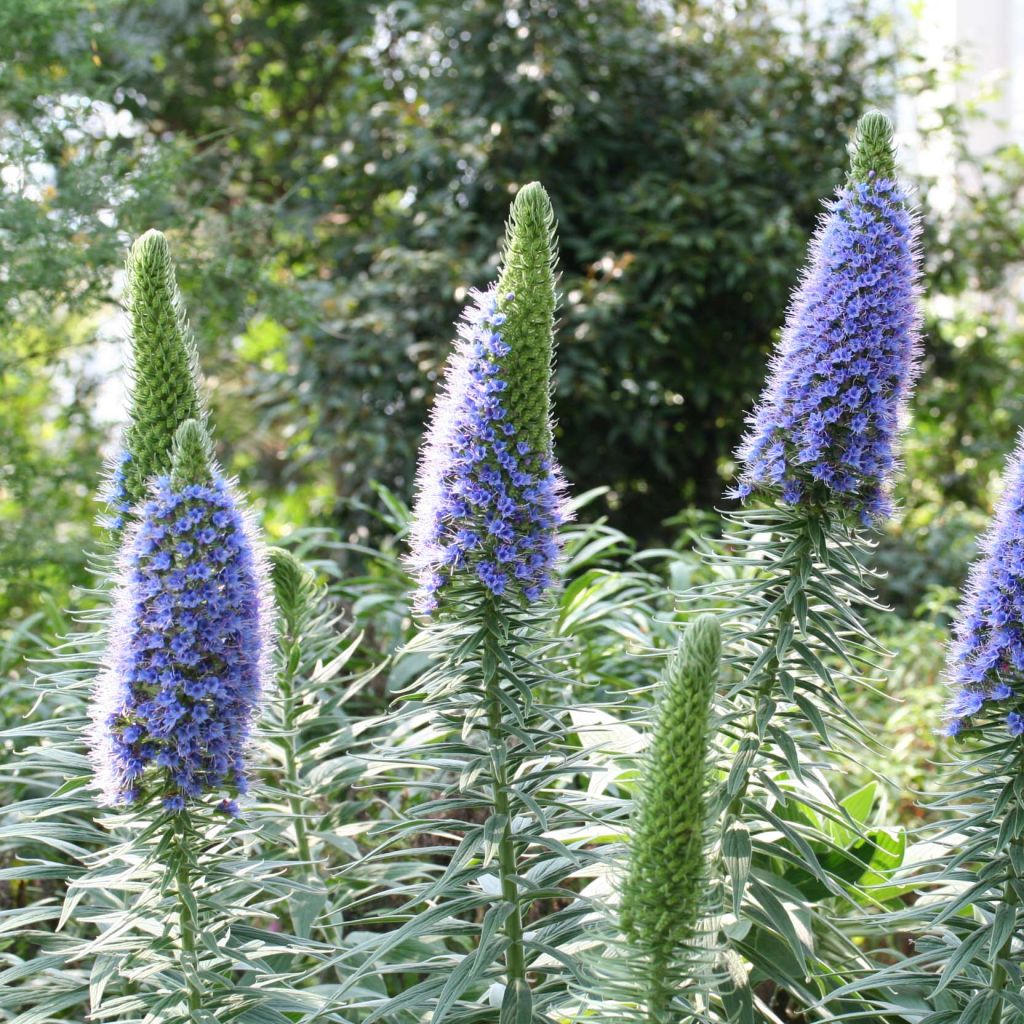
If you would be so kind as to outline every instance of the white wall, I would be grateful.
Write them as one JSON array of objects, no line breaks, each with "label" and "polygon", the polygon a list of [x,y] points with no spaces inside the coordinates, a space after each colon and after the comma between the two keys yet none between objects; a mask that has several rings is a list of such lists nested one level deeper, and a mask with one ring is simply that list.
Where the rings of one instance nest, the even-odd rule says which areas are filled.
[{"label": "white wall", "polygon": [[929,54],[934,60],[943,61],[954,50],[960,53],[964,67],[951,87],[958,105],[977,106],[983,116],[972,120],[969,138],[971,148],[978,154],[987,153],[997,146],[1012,142],[1024,145],[1024,0],[924,0],[919,4],[903,1],[918,14],[916,19]]}]

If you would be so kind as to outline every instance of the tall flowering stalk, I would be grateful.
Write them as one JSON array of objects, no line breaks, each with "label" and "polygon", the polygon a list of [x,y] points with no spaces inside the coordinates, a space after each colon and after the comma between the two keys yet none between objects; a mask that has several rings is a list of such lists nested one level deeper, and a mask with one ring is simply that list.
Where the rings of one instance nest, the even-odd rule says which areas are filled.
[{"label": "tall flowering stalk", "polygon": [[125,541],[112,621],[107,666],[97,685],[94,707],[93,754],[102,798],[111,805],[158,796],[168,810],[178,811],[205,794],[227,791],[231,796],[246,791],[245,750],[265,678],[270,642],[265,572],[249,525],[227,483],[213,470],[205,430],[196,420],[187,420],[176,431],[171,475],[155,478],[149,500],[139,509],[139,521]]},{"label": "tall flowering stalk", "polygon": [[[407,940],[438,940],[448,952],[423,967],[423,979],[376,1009],[369,1019],[387,1018],[401,1007],[434,1020],[499,1019],[503,1022],[543,1019],[568,994],[568,962],[549,955],[579,931],[577,911],[557,911],[558,902],[571,903],[574,894],[562,881],[594,854],[558,838],[559,831],[581,825],[558,781],[565,762],[580,755],[569,743],[568,710],[544,700],[556,687],[547,658],[549,626],[543,596],[554,580],[560,546],[558,528],[567,517],[561,476],[553,454],[551,412],[554,308],[554,219],[547,193],[536,183],[521,187],[512,204],[502,251],[502,267],[495,286],[471,296],[425,440],[412,525],[410,565],[417,582],[416,603],[428,622],[403,655],[426,655],[431,667],[411,684],[402,711],[384,725],[390,742],[375,755],[393,768],[395,786],[413,785],[430,793],[409,817],[380,826],[383,845],[377,856],[394,858],[389,846],[400,841],[426,850],[427,862],[397,873],[404,879],[421,872],[425,881],[383,894],[401,901],[398,929],[356,951],[350,986],[370,971],[404,976],[405,967],[389,962],[389,953]],[[435,861],[446,854],[449,861],[439,877]],[[421,766],[413,784],[408,774],[410,765]],[[378,928],[395,922],[370,919]],[[525,926],[531,908],[538,919]]]},{"label": "tall flowering stalk", "polygon": [[955,639],[949,653],[947,672],[956,692],[947,707],[946,735],[984,731],[1001,724],[1007,735],[1014,738],[1024,735],[1024,556],[1024,436],[1008,462],[1004,480],[1004,490],[996,510],[994,522],[981,541],[982,558],[973,567],[954,627]]},{"label": "tall flowering stalk", "polygon": [[476,611],[482,626],[480,665],[490,743],[494,812],[503,823],[497,851],[501,891],[509,910],[504,927],[510,943],[505,957],[510,1001],[527,1000],[526,964],[511,802],[501,665],[509,631],[500,608],[538,600],[551,583],[558,546],[557,528],[564,520],[561,474],[553,459],[550,397],[553,354],[554,279],[553,214],[544,188],[535,182],[520,189],[511,209],[503,255],[503,269],[495,286],[475,294],[459,325],[457,345],[446,371],[444,390],[434,410],[421,458],[413,520],[411,563],[418,581],[417,604],[422,612],[435,612],[447,590],[459,593],[458,614]]},{"label": "tall flowering stalk", "polygon": [[[95,870],[114,891],[124,886],[114,925],[100,932],[118,937],[113,951],[139,993],[128,1000],[150,1019],[170,1022],[229,1019],[241,1009],[274,1020],[286,1012],[302,1020],[340,1021],[325,997],[293,990],[291,979],[314,966],[327,947],[310,938],[309,903],[323,886],[312,876],[304,808],[296,791],[297,765],[286,763],[286,790],[300,814],[296,826],[303,871],[294,879],[295,855],[271,830],[246,825],[244,842],[236,842],[237,797],[247,792],[256,718],[266,694],[275,640],[268,566],[249,515],[215,463],[209,437],[201,421],[187,419],[175,432],[169,473],[151,479],[148,499],[135,507],[135,521],[124,530],[105,665],[96,685],[90,742],[100,802],[118,809],[107,821],[125,840],[98,859]],[[289,734],[280,739],[294,753],[294,676],[284,693]],[[257,921],[279,921],[284,903],[298,935],[260,930]],[[300,604],[306,599],[305,583],[288,564],[290,584],[280,588]],[[286,623],[291,627],[320,627],[293,603]],[[119,996],[103,1002],[102,989],[92,1002],[94,1012],[115,1013]],[[289,643],[288,662],[293,673],[303,659]],[[280,967],[265,961],[263,950],[281,955]],[[238,975],[241,962],[255,981],[249,985]],[[152,935],[165,936],[153,949]]]},{"label": "tall flowering stalk", "polygon": [[1008,462],[993,523],[981,541],[981,556],[972,569],[954,625],[954,639],[948,652],[946,674],[953,691],[940,732],[955,739],[956,763],[934,803],[949,816],[939,824],[934,847],[940,854],[907,880],[909,886],[928,893],[930,897],[895,918],[890,926],[915,934],[914,955],[879,974],[878,983],[902,995],[909,993],[931,1011],[928,1022],[976,1021],[980,1024],[999,1024],[1024,1019],[1024,996],[1021,989],[1020,950],[1024,944],[1024,815],[1020,814],[1024,756],[1024,432]]},{"label": "tall flowering stalk", "polygon": [[[196,396],[193,361],[163,237],[152,232],[134,245],[128,265],[134,387],[126,444],[124,521],[114,524],[121,555],[99,609],[88,613],[89,631],[56,650],[44,681],[53,721],[27,724],[6,816],[21,829],[33,877],[61,883],[43,916],[33,907],[5,916],[5,932],[16,937],[5,956],[0,1015],[36,1019],[94,1019],[181,1022],[240,1020],[342,1021],[327,995],[293,986],[295,976],[314,967],[328,946],[308,938],[318,892],[296,873],[296,853],[258,816],[244,827],[234,822],[235,799],[245,788],[251,737],[272,644],[267,584],[259,545],[238,497],[216,468]],[[291,623],[317,633],[316,643],[304,636],[299,671],[306,673],[311,658],[340,664],[320,616]],[[92,756],[96,787],[80,785],[85,746]],[[282,905],[288,907],[299,936],[281,932]],[[25,945],[36,954],[22,960]]]},{"label": "tall flowering stalk", "polygon": [[[719,791],[715,797],[719,850],[714,872],[726,882],[723,924],[725,986],[716,997],[727,1013],[769,1012],[758,991],[770,988],[810,1009],[838,983],[818,944],[840,945],[849,965],[864,964],[858,949],[836,936],[817,906],[825,896],[851,900],[864,865],[855,853],[881,844],[835,795],[817,766],[841,753],[836,740],[855,741],[857,729],[837,693],[836,679],[869,674],[876,647],[858,613],[872,601],[867,595],[865,527],[879,522],[892,511],[891,481],[898,464],[898,434],[918,364],[917,227],[895,169],[891,124],[879,113],[862,117],[851,150],[851,172],[820,224],[764,389],[739,453],[740,470],[735,494],[748,506],[729,515],[731,530],[710,557],[719,580],[705,593],[723,606],[725,651],[731,679],[723,705]],[[810,925],[811,939],[787,922],[794,912]],[[751,985],[735,984],[744,963]],[[792,868],[780,871],[778,857],[783,850]],[[780,942],[787,957],[765,955]],[[824,825],[831,820],[842,821],[844,832]]]},{"label": "tall flowering stalk", "polygon": [[693,621],[667,667],[654,720],[653,738],[642,771],[639,796],[632,822],[628,869],[622,885],[620,918],[623,931],[632,945],[628,955],[634,976],[640,978],[650,1024],[670,1024],[685,1017],[673,1005],[674,996],[682,994],[689,979],[702,912],[708,904],[708,867],[706,853],[709,779],[708,762],[712,706],[718,677],[721,648],[719,624],[713,615],[702,615]]},{"label": "tall flowering stalk", "polygon": [[131,247],[126,265],[126,311],[130,325],[128,418],[121,444],[104,496],[110,510],[109,526],[117,533],[133,520],[135,507],[147,497],[150,478],[170,473],[172,442],[177,428],[188,419],[202,419],[203,409],[197,386],[197,355],[184,310],[166,237],[153,229],[140,236]]},{"label": "tall flowering stalk", "polygon": [[139,806],[143,811],[154,800],[175,819],[164,827],[157,854],[166,868],[161,886],[177,906],[184,990],[184,1011],[189,1018],[203,1007],[198,951],[202,899],[192,890],[204,839],[186,810],[212,794],[222,812],[237,814],[235,796],[246,791],[245,750],[269,655],[267,589],[250,525],[214,466],[197,385],[198,364],[167,241],[160,231],[148,231],[132,244],[126,265],[126,310],[130,324],[128,420],[105,492],[110,530],[122,539],[102,670],[93,693],[89,742],[101,804]]},{"label": "tall flowering stalk", "polygon": [[507,759],[509,737],[505,729],[501,673],[502,647],[509,634],[499,601],[517,608],[523,601],[536,601],[550,584],[558,546],[557,528],[564,519],[560,471],[553,460],[550,393],[553,356],[554,276],[553,213],[544,187],[534,182],[521,188],[511,208],[499,280],[488,291],[475,293],[458,327],[458,339],[425,440],[413,517],[411,563],[419,583],[416,603],[423,612],[435,611],[447,587],[460,590],[459,614],[476,610],[482,626],[480,666],[490,744],[494,811],[503,824],[497,850],[501,892],[509,910],[504,926],[509,942],[505,959],[510,1003],[528,1000],[525,953]]},{"label": "tall flowering stalk", "polygon": [[110,630],[106,668],[98,682],[94,701],[93,756],[102,799],[111,805],[159,797],[167,810],[178,811],[206,794],[227,792],[224,809],[234,810],[233,796],[246,790],[245,751],[263,687],[271,643],[266,575],[250,525],[225,480],[213,468],[208,439],[200,422],[187,419],[175,434],[170,475],[154,478],[150,499],[138,509],[138,522],[125,538]]},{"label": "tall flowering stalk", "polygon": [[565,518],[562,477],[552,452],[550,381],[553,355],[552,326],[555,303],[551,247],[552,211],[542,187],[534,183],[521,189],[512,208],[502,274],[497,283],[482,292],[474,292],[458,326],[458,338],[425,439],[419,472],[412,530],[411,564],[418,582],[417,607],[431,613],[452,584],[467,584],[492,599],[536,601],[550,584],[558,549],[557,530]]}]

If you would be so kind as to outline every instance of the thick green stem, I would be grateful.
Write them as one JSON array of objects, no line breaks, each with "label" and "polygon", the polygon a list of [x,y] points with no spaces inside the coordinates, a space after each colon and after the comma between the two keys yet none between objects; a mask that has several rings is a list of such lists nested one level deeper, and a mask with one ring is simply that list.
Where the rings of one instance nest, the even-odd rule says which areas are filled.
[{"label": "thick green stem", "polygon": [[182,961],[187,989],[187,1003],[190,1016],[201,1008],[201,994],[196,984],[197,960],[197,924],[190,901],[186,897],[186,893],[191,894],[190,850],[188,844],[188,830],[184,815],[181,815],[181,822],[178,834],[176,885],[178,904]]},{"label": "thick green stem", "polygon": [[[1011,955],[1014,933],[1012,929],[999,951],[994,961],[990,978],[989,990],[1001,996],[1006,985],[1008,977],[1004,962]],[[1011,880],[1007,881],[1004,887],[1002,904],[1015,907],[1019,904],[1016,889]],[[993,1008],[987,1024],[1001,1024],[1003,1017],[1003,1001],[1001,997]]]},{"label": "thick green stem", "polygon": [[484,615],[485,634],[482,661],[492,768],[491,777],[493,811],[504,820],[498,847],[498,867],[502,898],[511,908],[503,926],[508,942],[506,954],[507,981],[510,986],[517,981],[526,984],[526,965],[522,913],[520,903],[507,761],[508,739],[503,723],[503,709],[501,693],[500,660],[497,614],[489,604]]},{"label": "thick green stem", "polygon": [[289,642],[286,652],[286,664],[281,676],[280,685],[284,701],[285,755],[285,772],[289,805],[292,815],[299,857],[307,866],[307,870],[312,871],[312,857],[305,812],[303,805],[298,768],[297,732],[296,723],[298,708],[294,688],[295,667],[298,661],[297,641]]},{"label": "thick green stem", "polygon": [[650,964],[649,985],[647,996],[647,1007],[650,1024],[672,1024],[671,1011],[671,1005],[673,992],[667,981],[669,974],[669,967],[660,957],[654,956]]},{"label": "thick green stem", "polygon": [[[778,641],[793,619],[795,612],[794,602],[790,598],[781,605],[776,614],[770,639],[775,649],[771,657],[762,668],[762,677],[757,687],[748,725],[745,731],[747,735],[760,736],[759,721],[760,708],[763,702],[770,698],[778,680],[780,669],[789,649],[780,651]],[[729,817],[738,817],[749,786],[750,774],[748,770],[744,777],[742,785],[729,804]],[[799,572],[800,563],[791,570],[790,577],[782,587],[787,588]]]}]

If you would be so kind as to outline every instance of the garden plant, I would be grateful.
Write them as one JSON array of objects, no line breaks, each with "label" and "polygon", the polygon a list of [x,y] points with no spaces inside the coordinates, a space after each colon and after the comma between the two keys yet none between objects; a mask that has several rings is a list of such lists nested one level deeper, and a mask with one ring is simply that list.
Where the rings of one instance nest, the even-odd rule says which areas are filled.
[{"label": "garden plant", "polygon": [[534,180],[514,190],[492,280],[461,281],[467,299],[442,376],[424,375],[434,401],[409,499],[377,484],[374,534],[300,530],[271,544],[260,510],[218,458],[216,380],[204,382],[166,235],[150,230],[131,244],[125,274],[127,421],[97,490],[104,539],[66,636],[12,686],[27,712],[5,728],[0,863],[0,1020],[12,1024],[88,1021],[215,1024],[570,1024],[775,1024],[846,1020],[900,1024],[999,1024],[1024,1019],[1024,454],[1011,455],[1001,502],[961,601],[945,675],[954,695],[931,723],[951,754],[915,797],[919,826],[894,820],[883,794],[894,788],[878,756],[890,743],[860,721],[860,696],[885,686],[891,655],[880,632],[876,538],[896,511],[904,437],[921,368],[922,230],[886,115],[870,110],[857,122],[846,177],[826,202],[747,428],[720,514],[694,528],[676,548],[644,551],[594,512],[600,493],[572,493],[560,464],[556,372],[560,277],[556,195]]}]

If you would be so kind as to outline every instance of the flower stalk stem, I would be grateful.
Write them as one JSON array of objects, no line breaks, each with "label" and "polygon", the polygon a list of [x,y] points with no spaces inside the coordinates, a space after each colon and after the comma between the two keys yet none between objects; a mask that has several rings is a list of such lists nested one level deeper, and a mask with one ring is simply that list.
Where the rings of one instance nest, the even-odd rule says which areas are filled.
[{"label": "flower stalk stem", "polygon": [[661,956],[652,957],[650,968],[650,981],[647,999],[647,1007],[650,1024],[674,1024],[671,1012],[671,1006],[673,991],[667,981],[669,974],[669,966]]},{"label": "flower stalk stem", "polygon": [[492,602],[487,602],[484,614],[484,642],[482,660],[484,690],[487,707],[487,725],[490,743],[492,800],[494,811],[504,821],[498,846],[498,867],[502,898],[511,909],[503,925],[509,943],[506,953],[506,969],[508,985],[526,981],[526,968],[522,913],[520,903],[507,762],[508,738],[504,728],[501,688],[498,616]]},{"label": "flower stalk stem", "polygon": [[[789,650],[789,645],[780,650],[779,638],[785,633],[795,614],[795,607],[792,596],[782,604],[776,613],[770,638],[775,651],[761,670],[761,679],[758,685],[749,722],[745,731],[747,735],[760,738],[764,728],[768,726],[768,721],[760,721],[760,707],[771,697],[779,678],[779,672]],[[728,817],[740,817],[742,805],[749,787],[750,773],[748,769],[739,789],[729,804]],[[788,580],[783,585],[783,594],[797,578],[811,557],[809,544],[802,548],[798,562],[791,568]]]},{"label": "flower stalk stem", "polygon": [[312,857],[305,812],[300,794],[301,790],[298,767],[297,733],[296,722],[299,708],[296,698],[294,685],[295,673],[299,658],[298,641],[295,637],[289,636],[282,639],[285,648],[286,662],[280,678],[280,686],[284,703],[284,717],[285,743],[284,750],[286,779],[289,805],[292,814],[298,854],[306,867],[306,873],[313,873]]},{"label": "flower stalk stem", "polygon": [[201,994],[196,985],[197,961],[197,924],[193,912],[194,899],[185,897],[192,891],[188,827],[184,814],[180,814],[181,821],[178,829],[177,844],[176,892],[177,896],[183,971],[186,983],[186,998],[190,1016],[201,1008]]},{"label": "flower stalk stem", "polygon": [[[1011,956],[1014,933],[1012,929],[995,957],[990,978],[990,991],[1000,996],[1005,988],[1008,979],[1004,961]],[[1015,886],[1008,880],[1004,886],[1002,901],[1003,905],[1015,907],[1019,904]],[[1000,997],[993,1008],[987,1024],[1001,1024],[1003,1017],[1003,1001]]]},{"label": "flower stalk stem", "polygon": [[[285,742],[284,746],[285,776],[288,804],[292,816],[298,856],[302,863],[302,876],[307,880],[322,877],[320,868],[314,864],[305,808],[301,794],[302,788],[298,765],[297,719],[299,708],[294,685],[296,669],[299,662],[300,642],[296,636],[287,636],[282,638],[286,662],[279,681],[283,697]],[[342,939],[341,928],[332,926],[325,926],[324,933],[334,945],[340,946]],[[334,965],[330,971],[340,985],[343,979],[338,967]],[[297,930],[296,923],[293,918],[293,929]]]}]

